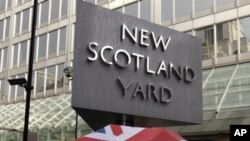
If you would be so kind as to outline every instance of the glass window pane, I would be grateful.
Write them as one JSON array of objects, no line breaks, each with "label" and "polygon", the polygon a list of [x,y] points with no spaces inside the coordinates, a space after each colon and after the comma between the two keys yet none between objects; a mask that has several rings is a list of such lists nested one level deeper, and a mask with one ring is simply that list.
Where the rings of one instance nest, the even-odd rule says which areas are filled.
[{"label": "glass window pane", "polygon": [[51,20],[53,20],[56,19],[54,20],[59,19],[59,6],[60,0],[52,0],[51,3]]},{"label": "glass window pane", "polygon": [[5,49],[2,49],[3,55],[3,69],[6,69],[7,65],[7,58],[8,60],[7,56],[8,52],[7,53],[7,48],[3,48]]},{"label": "glass window pane", "polygon": [[44,90],[44,86],[45,78],[44,80],[45,76],[45,69],[40,69],[42,70],[37,70],[36,75],[36,82],[37,80],[36,87],[36,93],[43,92]]},{"label": "glass window pane", "polygon": [[216,4],[217,6],[221,6],[232,3],[236,0],[216,0]]},{"label": "glass window pane", "polygon": [[12,68],[17,66],[18,52],[18,44],[17,44],[13,46],[13,50],[12,63]]},{"label": "glass window pane", "polygon": [[25,9],[27,10],[23,11],[23,15],[22,24],[22,32],[27,31],[29,27],[29,21],[30,17],[29,19],[30,13],[29,14],[30,10],[29,9]]},{"label": "glass window pane", "polygon": [[17,0],[17,6],[21,4],[22,2],[22,0]]},{"label": "glass window pane", "polygon": [[48,23],[48,17],[49,5],[49,1],[48,0],[44,2],[41,4],[41,15],[40,24]]},{"label": "glass window pane", "polygon": [[8,3],[7,7],[10,8],[11,8],[12,2],[12,0],[7,0],[8,2]]},{"label": "glass window pane", "polygon": [[239,25],[240,29],[240,48],[241,46],[240,50],[242,53],[249,52],[250,52],[250,25],[249,27],[250,23],[250,17],[245,17],[247,18],[240,19]]},{"label": "glass window pane", "polygon": [[5,82],[6,80],[5,79],[1,79],[0,82],[0,96],[2,100],[5,96],[7,96],[5,93]]},{"label": "glass window pane", "polygon": [[20,48],[20,54],[19,61],[19,65],[26,64],[27,56],[27,41],[25,41],[21,43]]},{"label": "glass window pane", "polygon": [[61,18],[66,17],[67,17],[68,5],[68,0],[62,0],[62,6],[61,10],[62,8],[61,13]]},{"label": "glass window pane", "polygon": [[[17,88],[17,96],[24,96],[24,88],[19,86]],[[20,74],[19,76],[18,74],[18,78],[25,78],[25,74]]]},{"label": "glass window pane", "polygon": [[65,53],[66,45],[66,27],[61,29],[60,30],[60,39],[59,48],[59,52],[61,52]]},{"label": "glass window pane", "polygon": [[[10,96],[12,100],[13,100],[15,96],[16,86],[17,85],[9,85],[10,87],[9,91],[10,90],[9,94],[10,92]],[[16,76],[11,76],[10,79],[12,79],[16,78]]]},{"label": "glass window pane", "polygon": [[176,18],[187,16],[191,14],[192,12],[192,0],[175,0],[175,14]]},{"label": "glass window pane", "polygon": [[213,5],[213,0],[195,0],[195,12],[200,12],[205,10],[212,9]]},{"label": "glass window pane", "polygon": [[9,38],[9,34],[10,28],[9,29],[10,25],[10,18],[8,18],[6,19],[5,32],[5,38]]},{"label": "glass window pane", "polygon": [[39,44],[38,55],[38,59],[41,59],[45,57],[46,56],[46,52],[47,38],[47,34],[43,34],[45,35],[41,35],[39,38]]},{"label": "glass window pane", "polygon": [[0,42],[3,38],[4,26],[3,28],[4,24],[4,20],[0,20]]},{"label": "glass window pane", "polygon": [[202,59],[205,60],[214,58],[214,31],[213,26],[208,26],[210,27],[206,27],[201,29],[196,30],[196,35],[197,37],[202,39]]},{"label": "glass window pane", "polygon": [[141,6],[140,11],[141,9],[140,14],[142,15],[140,15],[142,19],[149,21],[150,21],[151,15],[151,0],[142,0],[140,4]]},{"label": "glass window pane", "polygon": [[17,13],[19,14],[16,14],[16,18],[15,29],[15,35],[19,35],[20,29],[20,25],[21,21],[20,23],[21,18],[20,20],[21,16],[21,13]]},{"label": "glass window pane", "polygon": [[57,81],[57,88],[62,88],[64,83],[63,84],[64,80],[64,73],[63,72],[64,68],[64,64],[59,64],[58,67]]},{"label": "glass window pane", "polygon": [[173,1],[171,0],[162,0],[161,3],[161,21],[163,22],[168,21],[172,19],[173,9]]},{"label": "glass window pane", "polygon": [[46,90],[53,90],[55,87],[55,66],[54,66],[47,68],[47,77],[46,86]]},{"label": "glass window pane", "polygon": [[216,25],[217,29],[217,56],[220,57],[228,56],[230,55],[237,54],[238,50],[237,49],[237,22],[235,21],[231,21],[229,22],[218,24]]},{"label": "glass window pane", "polygon": [[5,9],[5,1],[7,0],[0,0],[0,12],[4,11]]},{"label": "glass window pane", "polygon": [[138,17],[138,3],[137,2],[126,6],[125,7],[125,14],[130,15],[136,17]]},{"label": "glass window pane", "polygon": [[49,34],[49,53],[48,51],[49,55],[56,55],[57,47],[58,35],[58,31],[57,30],[50,33]]}]

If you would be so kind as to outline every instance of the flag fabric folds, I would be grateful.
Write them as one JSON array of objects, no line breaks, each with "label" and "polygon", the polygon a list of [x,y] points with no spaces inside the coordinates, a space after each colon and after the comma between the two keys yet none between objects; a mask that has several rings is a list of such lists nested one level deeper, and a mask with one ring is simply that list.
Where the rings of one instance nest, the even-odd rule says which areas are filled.
[{"label": "flag fabric folds", "polygon": [[146,128],[132,127],[126,126],[114,125],[112,124],[98,130],[85,136],[75,140],[76,141],[187,141],[175,132],[169,129],[153,128]]}]

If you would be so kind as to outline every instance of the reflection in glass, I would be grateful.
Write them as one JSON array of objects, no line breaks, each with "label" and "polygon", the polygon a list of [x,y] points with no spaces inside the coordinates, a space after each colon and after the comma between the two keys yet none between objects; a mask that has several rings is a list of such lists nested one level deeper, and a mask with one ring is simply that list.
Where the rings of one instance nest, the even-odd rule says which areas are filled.
[{"label": "reflection in glass", "polygon": [[64,83],[64,73],[63,72],[64,68],[64,64],[59,64],[58,66],[58,70],[57,74],[58,72],[57,77],[57,88],[62,88]]},{"label": "reflection in glass", "polygon": [[198,29],[195,31],[196,37],[201,38],[202,40],[202,60],[205,60],[214,58],[214,30],[212,26],[208,26],[210,27],[201,28],[203,29]]},{"label": "reflection in glass", "polygon": [[141,10],[140,13],[140,18],[145,20],[150,21],[151,15],[151,0],[142,0],[140,4],[141,8],[139,9]]},{"label": "reflection in glass", "polygon": [[45,76],[45,69],[40,69],[42,70],[37,70],[36,73],[36,93],[41,92],[45,91],[44,90],[44,86],[45,78],[44,80]]},{"label": "reflection in glass", "polygon": [[47,40],[47,34],[44,34],[40,36],[39,39],[39,44],[38,55],[38,59],[44,58],[46,54],[46,50]]},{"label": "reflection in glass", "polygon": [[175,0],[175,17],[177,18],[187,16],[191,14],[192,12],[192,0]]},{"label": "reflection in glass", "polygon": [[229,56],[235,54],[237,54],[238,51],[237,46],[237,22],[235,21],[231,21],[229,22],[218,24],[216,25],[217,29],[217,56],[220,57]]},{"label": "reflection in glass", "polygon": [[47,75],[46,86],[46,90],[53,90],[55,87],[55,66],[54,66],[47,68]]},{"label": "reflection in glass", "polygon": [[138,3],[137,2],[126,6],[125,7],[125,14],[130,15],[136,17],[138,17]]},{"label": "reflection in glass", "polygon": [[222,109],[226,110],[226,108],[237,108],[241,106],[250,106],[250,102],[249,104],[250,98],[250,63],[243,63],[245,64],[240,64],[233,78],[233,80],[229,88],[225,98],[222,104]]},{"label": "reflection in glass", "polygon": [[250,52],[250,26],[249,28],[250,22],[250,17],[245,17],[247,18],[240,19],[239,23],[240,31],[239,35],[240,37],[240,48],[241,46],[240,51],[243,53]]},{"label": "reflection in glass", "polygon": [[173,9],[173,1],[171,0],[162,0],[161,3],[161,21],[163,22],[168,21],[172,19]]},{"label": "reflection in glass", "polygon": [[235,65],[231,65],[233,66],[229,66],[218,68],[215,69],[211,76],[208,80],[206,85],[203,89],[203,109],[213,109],[217,108],[218,105],[227,86],[235,68]]},{"label": "reflection in glass", "polygon": [[49,53],[48,51],[49,55],[56,55],[57,47],[58,35],[58,31],[57,30],[50,33],[49,34]]}]

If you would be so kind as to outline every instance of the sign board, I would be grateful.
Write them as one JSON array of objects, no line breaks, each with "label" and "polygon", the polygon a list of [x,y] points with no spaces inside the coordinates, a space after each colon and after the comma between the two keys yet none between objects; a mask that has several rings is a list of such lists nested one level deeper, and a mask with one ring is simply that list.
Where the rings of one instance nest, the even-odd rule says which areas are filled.
[{"label": "sign board", "polygon": [[202,102],[201,67],[201,42],[198,38],[182,33],[139,19],[84,2],[78,0],[77,7],[75,37],[73,90],[72,101],[72,106],[84,119],[92,128],[98,128],[108,124],[113,123],[120,119],[122,114],[132,115],[135,126],[161,126],[172,125],[195,124],[201,123],[202,119]]}]

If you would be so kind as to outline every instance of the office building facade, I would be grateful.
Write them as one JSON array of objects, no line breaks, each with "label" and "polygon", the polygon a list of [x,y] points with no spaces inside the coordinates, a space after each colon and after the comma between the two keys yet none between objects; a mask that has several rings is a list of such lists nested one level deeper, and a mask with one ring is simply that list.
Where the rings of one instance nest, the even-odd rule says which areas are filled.
[{"label": "office building facade", "polygon": [[[228,140],[229,124],[245,124],[250,123],[250,22],[250,0],[134,0],[87,0],[87,1],[100,6],[139,18],[198,37],[202,39],[203,95],[203,124],[199,125],[171,127],[190,140],[203,141],[207,141]],[[72,66],[74,58],[74,38],[76,15],[76,0],[38,0],[38,10],[33,77],[32,83],[34,87],[32,94],[30,117],[30,130],[37,133],[39,141],[64,141],[73,139],[75,134],[75,123],[76,113],[71,107],[71,82],[68,78],[64,76],[63,69],[67,66]],[[22,140],[22,133],[24,117],[25,97],[25,92],[22,87],[9,85],[6,79],[27,77],[28,61],[30,42],[32,11],[33,0],[0,0],[0,116],[0,141],[18,140]],[[81,136],[91,132],[90,128],[79,117],[78,136]]]}]

